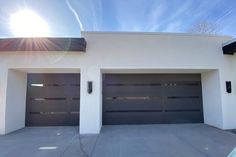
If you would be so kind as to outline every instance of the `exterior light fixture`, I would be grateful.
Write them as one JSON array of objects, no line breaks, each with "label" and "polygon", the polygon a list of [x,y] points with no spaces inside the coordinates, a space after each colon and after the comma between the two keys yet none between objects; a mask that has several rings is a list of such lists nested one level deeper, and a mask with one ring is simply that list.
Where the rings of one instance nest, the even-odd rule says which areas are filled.
[{"label": "exterior light fixture", "polygon": [[90,95],[91,94],[93,89],[92,88],[92,81],[88,81],[87,84],[87,91]]},{"label": "exterior light fixture", "polygon": [[232,88],[231,81],[226,81],[226,92],[228,93],[232,93]]}]

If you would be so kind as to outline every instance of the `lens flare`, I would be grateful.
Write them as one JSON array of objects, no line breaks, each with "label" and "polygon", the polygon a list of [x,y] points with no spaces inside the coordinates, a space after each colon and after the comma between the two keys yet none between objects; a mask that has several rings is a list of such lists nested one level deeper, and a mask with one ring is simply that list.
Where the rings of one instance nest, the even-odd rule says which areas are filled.
[{"label": "lens flare", "polygon": [[49,26],[45,20],[43,18],[33,11],[29,9],[24,9],[12,14],[10,17],[10,29],[12,33],[15,37],[48,37],[50,34],[50,30]]}]

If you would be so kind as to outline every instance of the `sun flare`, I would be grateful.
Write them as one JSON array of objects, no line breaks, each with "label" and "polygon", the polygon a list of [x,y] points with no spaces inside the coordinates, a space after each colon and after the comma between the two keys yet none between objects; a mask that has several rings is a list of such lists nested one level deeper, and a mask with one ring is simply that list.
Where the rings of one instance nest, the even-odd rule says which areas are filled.
[{"label": "sun flare", "polygon": [[10,17],[10,27],[12,34],[16,37],[46,37],[50,35],[50,31],[49,26],[45,20],[43,18],[33,11],[29,9],[24,9],[12,14]]}]

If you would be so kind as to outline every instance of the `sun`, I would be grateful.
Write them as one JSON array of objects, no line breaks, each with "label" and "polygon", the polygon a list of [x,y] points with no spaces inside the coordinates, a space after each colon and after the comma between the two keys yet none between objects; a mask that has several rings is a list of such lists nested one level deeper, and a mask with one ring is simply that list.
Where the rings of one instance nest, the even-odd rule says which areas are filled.
[{"label": "sun", "polygon": [[10,16],[10,29],[12,33],[15,37],[48,37],[50,34],[50,29],[48,24],[43,18],[33,11],[29,9],[25,9],[14,13]]}]

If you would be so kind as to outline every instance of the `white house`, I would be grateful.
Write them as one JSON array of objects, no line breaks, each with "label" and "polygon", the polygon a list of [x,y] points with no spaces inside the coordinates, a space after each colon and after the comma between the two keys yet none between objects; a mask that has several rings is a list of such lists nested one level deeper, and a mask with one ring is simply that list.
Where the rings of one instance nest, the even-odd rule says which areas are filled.
[{"label": "white house", "polygon": [[100,133],[102,125],[135,124],[204,123],[222,129],[236,129],[236,56],[232,55],[235,51],[235,41],[228,42],[233,38],[228,36],[202,35],[163,33],[82,32],[82,38],[51,38],[17,39],[0,39],[0,134],[5,134],[29,126],[56,126],[60,125],[67,126],[80,126],[80,134]]}]

